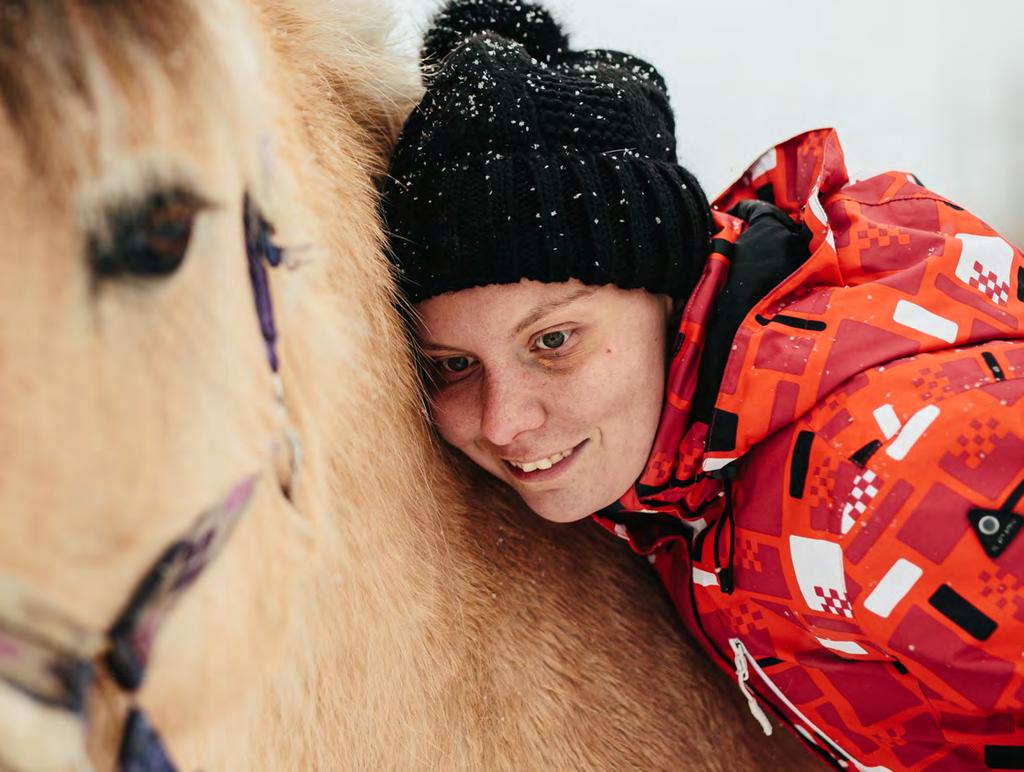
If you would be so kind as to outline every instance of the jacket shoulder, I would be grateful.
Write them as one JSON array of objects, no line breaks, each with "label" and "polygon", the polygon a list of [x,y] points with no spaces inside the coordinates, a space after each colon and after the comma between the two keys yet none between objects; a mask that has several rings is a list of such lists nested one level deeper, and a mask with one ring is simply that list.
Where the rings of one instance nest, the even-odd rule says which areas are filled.
[{"label": "jacket shoulder", "polygon": [[795,577],[803,593],[823,609],[827,603],[814,588],[815,558],[804,555],[817,541],[834,543],[842,558],[841,588],[858,634],[850,636],[849,647],[894,658],[946,700],[974,709],[982,700],[991,706],[1009,704],[1022,684],[1024,669],[1018,650],[1024,637],[1024,420],[1024,342],[999,341],[967,349],[924,354],[864,372],[832,394],[806,416],[794,434],[790,475],[802,472],[805,496],[815,489],[826,506],[806,506],[805,535],[792,555]]}]

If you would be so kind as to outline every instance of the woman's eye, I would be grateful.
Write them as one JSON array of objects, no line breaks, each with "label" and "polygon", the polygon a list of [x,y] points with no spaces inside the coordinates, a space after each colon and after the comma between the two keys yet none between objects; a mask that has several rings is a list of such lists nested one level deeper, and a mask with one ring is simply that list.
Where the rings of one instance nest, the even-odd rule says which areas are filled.
[{"label": "woman's eye", "polygon": [[541,349],[548,350],[558,349],[564,345],[568,340],[571,332],[560,330],[543,334],[536,339],[536,346]]},{"label": "woman's eye", "polygon": [[473,363],[472,358],[465,356],[455,356],[446,358],[439,361],[441,369],[448,373],[456,374],[466,371]]}]

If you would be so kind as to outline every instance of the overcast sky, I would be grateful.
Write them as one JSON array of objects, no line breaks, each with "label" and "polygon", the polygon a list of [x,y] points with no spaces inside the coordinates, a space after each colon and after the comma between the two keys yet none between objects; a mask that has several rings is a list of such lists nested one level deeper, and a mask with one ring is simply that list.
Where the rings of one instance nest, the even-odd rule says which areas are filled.
[{"label": "overcast sky", "polygon": [[[628,51],[652,62],[666,76],[677,119],[680,161],[698,176],[711,198],[733,180],[766,148],[806,129],[829,125],[838,128],[852,178],[862,178],[887,169],[912,171],[934,190],[969,208],[1018,244],[1024,243],[1024,47],[1020,41],[1024,23],[1024,2],[1017,0],[859,0],[855,2],[792,0],[731,0],[727,3],[674,0],[547,0],[546,4],[570,31],[574,47],[606,47]],[[420,35],[437,0],[397,0],[410,37]]]}]

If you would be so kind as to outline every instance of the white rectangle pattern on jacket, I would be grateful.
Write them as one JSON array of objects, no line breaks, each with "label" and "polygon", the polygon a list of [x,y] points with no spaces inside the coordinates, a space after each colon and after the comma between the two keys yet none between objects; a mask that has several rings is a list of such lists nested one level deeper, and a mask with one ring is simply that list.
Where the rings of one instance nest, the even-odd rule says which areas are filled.
[{"label": "white rectangle pattern on jacket", "polygon": [[901,299],[897,304],[892,318],[897,323],[952,344],[956,339],[958,332],[958,326],[956,322],[934,313],[914,303]]},{"label": "white rectangle pattern on jacket", "polygon": [[896,606],[907,594],[922,575],[923,571],[919,566],[904,558],[900,558],[892,565],[869,595],[865,599],[863,604],[865,609],[883,618],[887,618]]},{"label": "white rectangle pattern on jacket", "polygon": [[886,454],[896,460],[902,460],[939,415],[940,409],[934,405],[927,405],[919,410],[910,417],[900,430],[896,437],[886,449]]}]

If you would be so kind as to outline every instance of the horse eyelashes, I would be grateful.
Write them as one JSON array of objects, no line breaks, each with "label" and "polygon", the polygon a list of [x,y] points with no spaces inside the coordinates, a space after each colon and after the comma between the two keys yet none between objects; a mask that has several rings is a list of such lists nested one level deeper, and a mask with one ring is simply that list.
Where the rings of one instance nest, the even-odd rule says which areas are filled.
[{"label": "horse eyelashes", "polygon": [[88,244],[88,256],[93,271],[98,278],[134,277],[157,278],[171,274],[180,267],[186,254],[192,233],[195,216],[209,204],[194,193],[178,188],[153,192],[139,204],[119,206],[108,213],[105,233],[90,236]]}]

